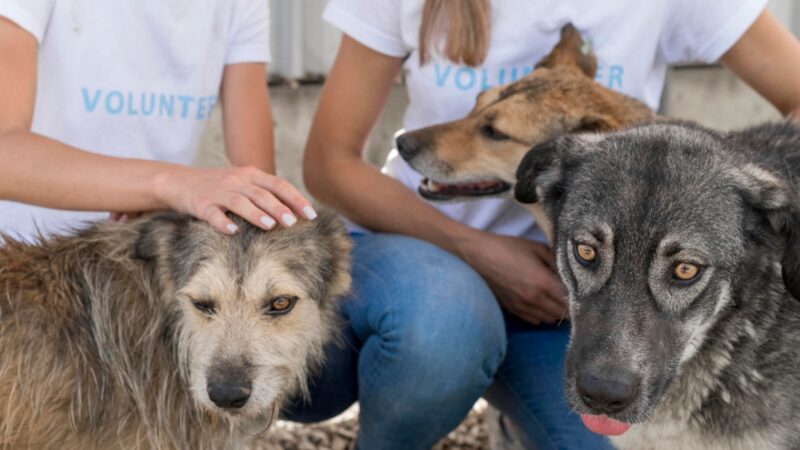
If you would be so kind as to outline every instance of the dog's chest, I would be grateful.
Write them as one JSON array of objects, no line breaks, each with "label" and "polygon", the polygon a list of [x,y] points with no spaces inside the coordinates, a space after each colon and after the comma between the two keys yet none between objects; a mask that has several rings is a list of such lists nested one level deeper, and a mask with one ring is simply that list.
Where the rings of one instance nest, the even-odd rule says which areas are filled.
[{"label": "dog's chest", "polygon": [[684,424],[676,422],[665,422],[657,424],[649,423],[634,426],[622,436],[612,437],[611,440],[615,447],[622,450],[682,450],[704,448],[710,448],[698,433],[691,430]]},{"label": "dog's chest", "polygon": [[695,449],[714,450],[751,450],[755,449],[764,450],[773,449],[777,450],[783,448],[778,444],[770,441],[764,433],[752,433],[735,437],[711,439],[697,430],[676,422],[662,422],[660,423],[648,423],[634,426],[624,435],[611,438],[613,445],[620,450],[691,450]]},{"label": "dog's chest", "polygon": [[724,450],[779,449],[778,436],[769,434],[768,430],[750,428],[744,430],[733,417],[724,418],[732,411],[752,404],[753,398],[743,393],[757,391],[763,379],[758,372],[751,370],[746,372],[730,371],[733,359],[728,347],[724,349],[708,349],[692,364],[685,368],[683,375],[675,379],[662,398],[659,405],[647,422],[633,426],[626,434],[610,439],[617,448],[625,450],[680,450],[693,449]]}]

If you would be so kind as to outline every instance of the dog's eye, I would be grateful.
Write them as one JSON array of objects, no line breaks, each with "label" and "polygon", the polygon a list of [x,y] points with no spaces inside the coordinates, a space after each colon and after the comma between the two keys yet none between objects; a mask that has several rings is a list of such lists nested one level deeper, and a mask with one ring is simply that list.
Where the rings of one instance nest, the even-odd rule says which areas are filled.
[{"label": "dog's eye", "polygon": [[576,259],[581,265],[585,266],[589,266],[595,263],[597,258],[597,253],[594,247],[586,244],[576,243],[574,248]]},{"label": "dog's eye", "polygon": [[491,124],[484,124],[480,129],[481,134],[485,137],[491,140],[500,141],[509,139],[509,136],[504,134],[500,132]]},{"label": "dog's eye", "polygon": [[298,299],[296,296],[285,295],[273,298],[267,302],[264,308],[264,313],[268,315],[282,315],[287,313],[292,310]]},{"label": "dog's eye", "polygon": [[680,262],[674,266],[673,275],[676,280],[680,282],[690,282],[696,279],[699,275],[702,269],[697,265],[685,262]]},{"label": "dog's eye", "polygon": [[204,314],[211,315],[216,314],[216,306],[214,302],[209,300],[192,300],[192,304],[196,309]]}]

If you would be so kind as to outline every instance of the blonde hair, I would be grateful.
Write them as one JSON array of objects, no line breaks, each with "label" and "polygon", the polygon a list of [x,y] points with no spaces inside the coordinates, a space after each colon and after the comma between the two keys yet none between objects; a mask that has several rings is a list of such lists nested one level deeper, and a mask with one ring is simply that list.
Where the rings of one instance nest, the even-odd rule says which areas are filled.
[{"label": "blonde hair", "polygon": [[430,58],[431,50],[438,42],[443,33],[445,37],[444,47],[440,49],[445,57],[454,62],[472,66],[480,65],[484,60],[488,51],[490,35],[490,0],[426,0],[422,16],[419,39],[420,64],[425,64]]}]

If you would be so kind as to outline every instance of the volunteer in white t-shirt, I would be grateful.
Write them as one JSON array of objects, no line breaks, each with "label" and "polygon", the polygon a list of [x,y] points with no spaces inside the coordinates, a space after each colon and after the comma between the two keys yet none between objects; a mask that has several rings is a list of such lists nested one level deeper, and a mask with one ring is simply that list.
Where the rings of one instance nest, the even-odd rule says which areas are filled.
[{"label": "volunteer in white t-shirt", "polygon": [[[308,201],[284,181],[274,176],[272,125],[264,68],[269,59],[269,12],[266,0],[215,0],[198,5],[186,0],[152,1],[0,0],[0,200],[0,232],[30,241],[38,234],[61,233],[82,225],[85,221],[107,218],[110,211],[123,218],[142,211],[171,208],[208,221],[224,233],[235,233],[236,227],[225,214],[228,210],[263,228],[293,225],[298,214],[311,219],[315,214]],[[188,169],[213,107],[222,101],[226,152],[232,164],[248,168]]]},{"label": "volunteer in white t-shirt", "polygon": [[[421,449],[430,447],[458,423],[481,394],[515,421],[536,449],[593,449],[609,445],[601,436],[590,434],[566,405],[563,390],[563,359],[569,332],[567,326],[541,325],[556,322],[564,313],[564,291],[552,269],[551,257],[531,216],[508,200],[494,199],[445,204],[426,203],[416,193],[420,176],[392,152],[382,172],[362,161],[362,149],[398,74],[403,71],[410,101],[404,120],[408,130],[462,117],[470,111],[479,91],[523,76],[559,40],[559,31],[568,21],[592,41],[599,60],[598,82],[657,107],[669,62],[721,60],[787,115],[800,107],[800,44],[764,8],[766,0],[608,0],[331,0],[324,18],[345,32],[335,64],[324,88],[307,147],[304,180],[313,194],[371,233],[355,235],[353,279],[356,301],[344,303],[344,313],[350,324],[350,347],[332,351],[326,371],[316,381],[310,404],[302,404],[290,416],[297,419],[321,418],[360,400],[361,422],[357,446],[363,450]],[[421,42],[427,45],[428,60],[421,60]],[[505,326],[498,303],[505,312]]]}]

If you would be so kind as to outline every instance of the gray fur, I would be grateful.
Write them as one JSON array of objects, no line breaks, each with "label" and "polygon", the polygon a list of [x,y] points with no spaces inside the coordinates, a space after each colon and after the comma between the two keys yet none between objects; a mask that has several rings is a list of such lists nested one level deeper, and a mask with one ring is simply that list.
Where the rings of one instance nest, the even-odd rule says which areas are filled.
[{"label": "gray fur", "polygon": [[[618,447],[634,449],[800,449],[800,277],[800,211],[797,190],[800,171],[800,128],[791,123],[769,124],[723,135],[691,123],[657,122],[606,135],[563,137],[536,147],[528,153],[519,168],[515,195],[521,202],[541,201],[554,225],[554,247],[561,276],[569,290],[573,331],[567,359],[566,388],[571,406],[581,413],[602,414],[634,425],[627,433],[612,440]],[[581,373],[631,385],[634,400],[621,410],[590,408],[577,386]],[[682,283],[672,276],[675,265],[683,260],[703,267],[692,283]],[[574,251],[576,241],[596,247],[598,259],[585,268]]]}]

